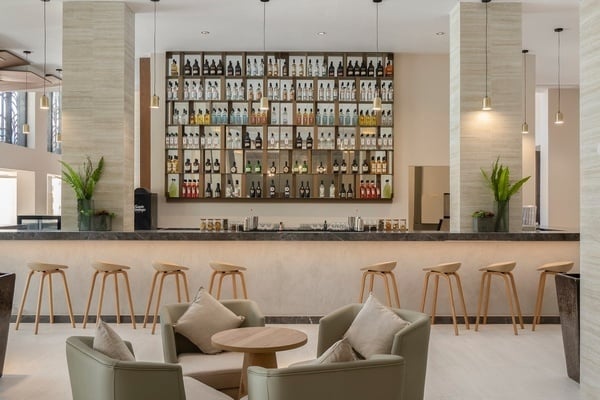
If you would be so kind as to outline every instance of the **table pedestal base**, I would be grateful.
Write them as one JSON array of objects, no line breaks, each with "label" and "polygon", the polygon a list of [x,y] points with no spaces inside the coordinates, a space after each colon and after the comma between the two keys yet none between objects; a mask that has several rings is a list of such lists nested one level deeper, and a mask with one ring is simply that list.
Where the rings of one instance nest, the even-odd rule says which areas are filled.
[{"label": "table pedestal base", "polygon": [[241,381],[240,383],[239,398],[244,397],[247,393],[247,370],[249,366],[258,366],[266,368],[277,368],[276,352],[268,352],[266,353],[244,353]]}]

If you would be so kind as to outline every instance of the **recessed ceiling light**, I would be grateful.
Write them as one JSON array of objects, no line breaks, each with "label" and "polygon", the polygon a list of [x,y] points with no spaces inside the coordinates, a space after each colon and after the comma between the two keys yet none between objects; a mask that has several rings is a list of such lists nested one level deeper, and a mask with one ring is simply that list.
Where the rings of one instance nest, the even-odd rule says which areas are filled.
[{"label": "recessed ceiling light", "polygon": [[200,32],[202,35],[206,35],[210,34],[210,32],[205,30]]},{"label": "recessed ceiling light", "polygon": [[317,32],[318,37],[319,36],[323,36],[327,35],[327,32],[321,31],[322,32]]},{"label": "recessed ceiling light", "polygon": [[440,36],[442,36],[446,34],[445,32],[441,31],[437,32],[436,31],[435,35]]}]

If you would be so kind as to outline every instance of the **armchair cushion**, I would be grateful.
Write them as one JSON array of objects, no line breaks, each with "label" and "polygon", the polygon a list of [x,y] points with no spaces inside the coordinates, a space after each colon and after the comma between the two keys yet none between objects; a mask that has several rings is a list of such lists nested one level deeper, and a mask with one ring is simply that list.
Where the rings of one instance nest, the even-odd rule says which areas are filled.
[{"label": "armchair cushion", "polygon": [[108,324],[101,320],[100,321],[97,327],[93,341],[93,349],[102,353],[110,358],[122,361],[135,361],[135,357],[121,338]]},{"label": "armchair cushion", "polygon": [[379,302],[371,293],[364,305],[353,321],[345,335],[352,347],[366,359],[376,354],[390,354],[395,334],[410,324]]},{"label": "armchair cushion", "polygon": [[238,316],[211,296],[205,289],[201,288],[198,293],[194,302],[193,301],[185,312],[177,321],[175,325],[175,331],[185,336],[201,350],[207,354],[215,354],[222,351],[212,345],[211,336],[221,331],[229,329],[238,328],[244,320],[244,316]]}]

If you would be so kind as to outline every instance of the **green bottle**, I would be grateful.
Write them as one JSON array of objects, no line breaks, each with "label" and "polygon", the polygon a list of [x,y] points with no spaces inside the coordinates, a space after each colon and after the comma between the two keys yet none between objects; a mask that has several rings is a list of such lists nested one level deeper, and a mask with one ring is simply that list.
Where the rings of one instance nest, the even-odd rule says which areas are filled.
[{"label": "green bottle", "polygon": [[392,189],[388,179],[386,179],[385,182],[382,193],[382,198],[387,199],[391,199],[392,195]]},{"label": "green bottle", "polygon": [[175,178],[172,178],[168,189],[169,197],[174,198],[180,197],[179,196],[179,192],[177,183]]}]

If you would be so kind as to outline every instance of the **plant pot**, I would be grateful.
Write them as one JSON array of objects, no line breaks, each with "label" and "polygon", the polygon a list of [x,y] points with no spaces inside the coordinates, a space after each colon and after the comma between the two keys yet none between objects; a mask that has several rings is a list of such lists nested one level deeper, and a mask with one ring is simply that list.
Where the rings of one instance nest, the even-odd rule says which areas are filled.
[{"label": "plant pot", "polygon": [[494,232],[509,232],[509,201],[508,200],[504,201],[495,201],[495,223]]},{"label": "plant pot", "polygon": [[88,231],[92,230],[92,219],[94,212],[94,207],[93,200],[89,199],[77,199],[78,223],[79,231]]},{"label": "plant pot", "polygon": [[473,231],[476,232],[494,232],[495,225],[495,221],[494,217],[473,217]]},{"label": "plant pot", "polygon": [[0,272],[0,377],[2,376],[5,357],[7,346],[10,320],[13,303],[15,280],[15,273],[4,273]]},{"label": "plant pot", "polygon": [[112,229],[112,216],[110,215],[94,215],[93,218],[93,230],[98,231],[111,231]]}]

